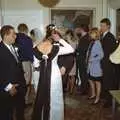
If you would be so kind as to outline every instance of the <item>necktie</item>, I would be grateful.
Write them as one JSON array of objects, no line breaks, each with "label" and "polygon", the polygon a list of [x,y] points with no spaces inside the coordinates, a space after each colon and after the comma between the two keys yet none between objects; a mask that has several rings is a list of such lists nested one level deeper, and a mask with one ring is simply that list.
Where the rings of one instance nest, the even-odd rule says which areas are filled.
[{"label": "necktie", "polygon": [[10,49],[12,54],[16,60],[18,62],[19,62],[16,51],[15,50],[11,44]]}]

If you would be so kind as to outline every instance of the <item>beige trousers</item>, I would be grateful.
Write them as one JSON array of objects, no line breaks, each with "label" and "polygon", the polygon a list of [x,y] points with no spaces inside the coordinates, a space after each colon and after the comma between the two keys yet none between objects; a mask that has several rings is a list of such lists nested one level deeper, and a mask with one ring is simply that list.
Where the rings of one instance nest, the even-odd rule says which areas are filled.
[{"label": "beige trousers", "polygon": [[[26,81],[26,85],[29,85],[31,83],[32,79],[32,63],[29,61],[26,61],[22,62],[22,64],[24,72],[24,76]],[[27,91],[25,98],[25,103],[27,104],[31,103],[30,98],[29,100],[29,96],[31,89],[30,91],[30,86],[29,88],[28,86]]]},{"label": "beige trousers", "polygon": [[25,71],[24,76],[26,81],[26,85],[27,85],[31,82],[32,78],[32,63],[29,61],[26,61],[22,62],[24,73]]}]

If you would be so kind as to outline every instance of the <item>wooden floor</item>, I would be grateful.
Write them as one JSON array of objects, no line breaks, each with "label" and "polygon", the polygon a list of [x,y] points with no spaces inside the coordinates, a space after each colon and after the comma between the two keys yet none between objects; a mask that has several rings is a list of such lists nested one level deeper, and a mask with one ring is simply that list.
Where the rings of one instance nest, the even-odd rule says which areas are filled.
[{"label": "wooden floor", "polygon": [[[65,120],[112,120],[112,112],[111,108],[103,108],[103,107],[102,103],[101,103],[97,105],[91,105],[92,101],[88,100],[87,97],[88,96],[81,96],[78,94],[70,95],[66,94],[65,97]],[[32,106],[28,106],[25,111],[25,114],[26,120],[31,120],[32,108]],[[120,120],[120,117],[117,119],[115,120]]]}]

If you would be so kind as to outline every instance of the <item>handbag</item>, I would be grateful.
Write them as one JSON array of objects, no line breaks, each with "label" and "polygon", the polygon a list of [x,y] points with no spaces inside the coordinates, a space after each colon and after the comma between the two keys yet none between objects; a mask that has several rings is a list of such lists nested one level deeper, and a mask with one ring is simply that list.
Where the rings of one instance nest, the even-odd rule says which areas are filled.
[{"label": "handbag", "polygon": [[111,54],[109,58],[112,63],[116,64],[120,64],[120,42],[119,44],[115,51]]}]

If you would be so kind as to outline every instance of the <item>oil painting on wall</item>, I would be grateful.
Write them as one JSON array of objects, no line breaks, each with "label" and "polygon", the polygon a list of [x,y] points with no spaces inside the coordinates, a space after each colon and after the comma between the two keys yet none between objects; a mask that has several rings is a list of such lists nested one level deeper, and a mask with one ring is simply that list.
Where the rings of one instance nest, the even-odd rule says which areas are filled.
[{"label": "oil painting on wall", "polygon": [[93,10],[73,10],[57,9],[52,9],[51,12],[51,22],[57,26],[57,27],[62,28],[73,29],[81,24],[86,24],[90,26],[91,28],[93,21]]}]

